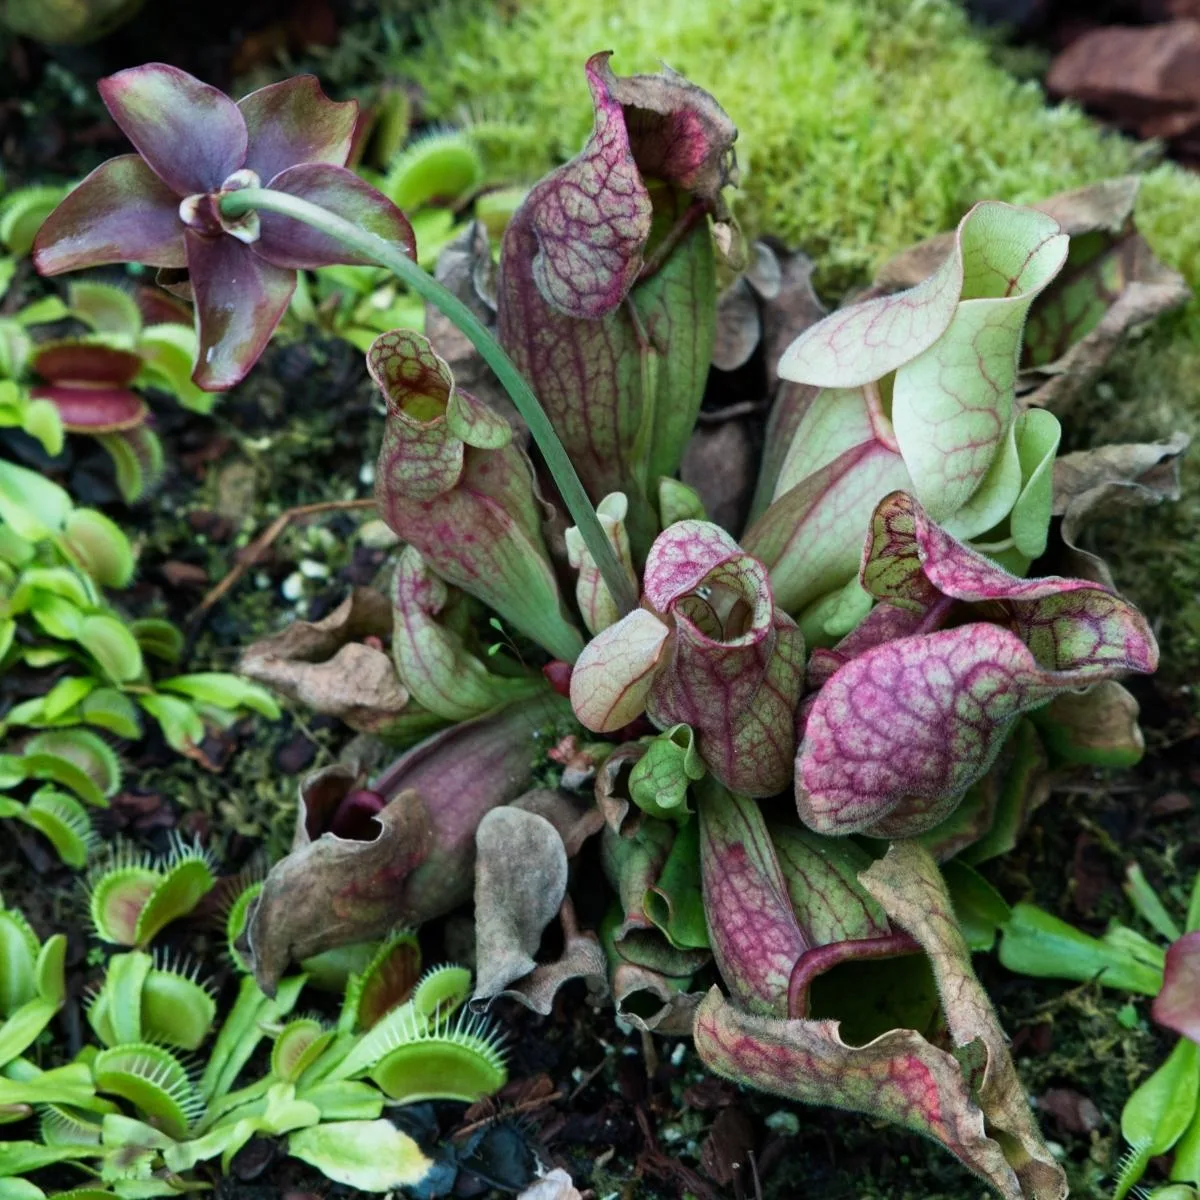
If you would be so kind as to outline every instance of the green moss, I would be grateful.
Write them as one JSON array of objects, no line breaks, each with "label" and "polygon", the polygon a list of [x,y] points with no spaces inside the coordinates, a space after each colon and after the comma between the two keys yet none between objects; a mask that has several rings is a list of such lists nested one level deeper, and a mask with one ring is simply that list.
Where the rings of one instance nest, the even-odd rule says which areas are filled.
[{"label": "green moss", "polygon": [[[739,126],[738,154],[744,173],[737,211],[748,233],[772,233],[816,257],[818,285],[831,300],[865,280],[882,261],[914,241],[954,225],[970,203],[986,197],[1024,203],[1123,172],[1145,173],[1137,219],[1162,258],[1200,286],[1200,178],[1169,164],[1154,165],[1154,151],[1103,130],[1072,106],[1047,107],[1037,83],[1010,75],[951,0],[655,0],[598,4],[591,0],[526,0],[513,17],[504,6],[453,0],[428,18],[425,42],[398,66],[424,88],[428,115],[470,122],[490,159],[491,173],[527,180],[574,153],[588,133],[590,112],[581,66],[590,52],[611,47],[619,73],[656,69],[660,58],[715,94]],[[1177,428],[1200,434],[1200,305],[1161,324],[1120,355],[1094,395],[1069,416],[1075,446],[1150,438]],[[1200,520],[1200,489],[1190,484],[1181,505],[1104,529],[1118,580],[1161,624],[1167,675],[1185,679],[1200,660],[1200,550],[1185,532]]]},{"label": "green moss", "polygon": [[[580,64],[595,49],[613,48],[617,71],[654,70],[660,58],[715,94],[738,124],[743,181],[739,213],[746,226],[804,246],[819,259],[827,285],[837,288],[864,276],[886,256],[919,238],[953,224],[969,204],[982,196],[1024,202],[1135,167],[1138,152],[1130,142],[1102,133],[1073,107],[1047,109],[1037,84],[1018,81],[992,62],[990,44],[973,34],[962,12],[949,0],[743,0],[733,5],[707,0],[628,1],[599,5],[590,0],[529,0],[510,21],[489,4],[472,16],[472,7],[449,6],[431,19],[426,44],[401,66],[424,87],[430,111],[439,116],[471,115],[480,121],[480,136],[511,170],[528,176],[573,153],[586,135],[591,117]],[[1174,259],[1187,260],[1200,277],[1200,230],[1175,217],[1200,197],[1200,184],[1172,167],[1155,172],[1147,203]],[[500,136],[519,124],[521,136]]]}]

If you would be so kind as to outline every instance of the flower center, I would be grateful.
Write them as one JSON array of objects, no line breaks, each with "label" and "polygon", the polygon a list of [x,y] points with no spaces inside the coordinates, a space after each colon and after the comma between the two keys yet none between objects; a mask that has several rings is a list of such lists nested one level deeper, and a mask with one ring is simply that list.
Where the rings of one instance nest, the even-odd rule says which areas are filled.
[{"label": "flower center", "polygon": [[224,217],[220,209],[220,199],[226,193],[261,186],[260,178],[254,171],[244,168],[232,173],[223,183],[218,191],[211,193],[197,193],[184,198],[179,204],[179,217],[186,226],[202,236],[213,238],[228,234],[247,244],[257,241],[260,235],[260,221],[258,212],[251,210],[235,218]]}]

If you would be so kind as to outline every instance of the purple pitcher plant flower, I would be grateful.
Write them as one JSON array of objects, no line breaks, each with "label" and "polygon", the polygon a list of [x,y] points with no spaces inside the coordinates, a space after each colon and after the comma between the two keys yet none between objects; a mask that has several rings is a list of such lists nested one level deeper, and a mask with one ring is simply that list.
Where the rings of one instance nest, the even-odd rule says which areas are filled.
[{"label": "purple pitcher plant flower", "polygon": [[46,275],[117,262],[138,262],[172,271],[184,269],[195,306],[200,350],[193,380],[205,390],[221,391],[239,382],[264,350],[295,290],[297,269],[362,260],[328,237],[279,214],[251,212],[231,220],[221,213],[220,198],[233,190],[264,187],[317,203],[416,253],[408,222],[389,200],[346,169],[358,112],[357,102],[334,103],[325,96],[313,76],[301,76],[259,89],[238,102],[174,66],[152,63],[120,72],[100,82],[100,93],[113,118],[138,152],[104,162],[68,195],[42,226],[34,245],[34,265]]}]

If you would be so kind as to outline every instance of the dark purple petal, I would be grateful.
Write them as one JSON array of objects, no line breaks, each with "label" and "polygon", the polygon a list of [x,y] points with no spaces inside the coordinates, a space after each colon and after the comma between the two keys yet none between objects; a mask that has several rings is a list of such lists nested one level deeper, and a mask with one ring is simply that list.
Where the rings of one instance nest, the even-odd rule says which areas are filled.
[{"label": "dark purple petal", "polygon": [[67,385],[50,385],[32,389],[31,396],[48,399],[57,407],[64,428],[69,431],[96,435],[121,432],[140,426],[145,420],[148,410],[141,398],[127,389],[100,387],[75,387]]},{"label": "dark purple petal", "polygon": [[181,268],[185,263],[182,229],[178,216],[178,198],[137,155],[124,155],[101,164],[64,198],[42,225],[34,242],[33,259],[39,273],[49,275],[117,262],[138,262],[160,267]]},{"label": "dark purple petal", "polygon": [[1164,980],[1162,988],[1152,1005],[1151,1014],[1156,1022],[1200,1044],[1200,929],[1182,936],[1168,948],[1164,970]]},{"label": "dark purple petal", "polygon": [[138,288],[135,297],[144,325],[163,324],[180,324],[191,326],[193,322],[192,306],[176,299],[163,289],[150,284],[145,284]]},{"label": "dark purple petal", "polygon": [[343,167],[348,159],[358,114],[357,101],[334,102],[324,95],[315,76],[302,75],[257,90],[237,101],[248,131],[248,146],[244,166],[256,172],[264,183],[289,167],[304,163],[326,163]]},{"label": "dark purple petal", "polygon": [[152,170],[181,197],[218,190],[225,179],[244,164],[248,139],[246,124],[236,104],[223,93],[179,69],[163,63],[152,63],[121,71],[100,81],[97,89],[116,122]]},{"label": "dark purple petal", "polygon": [[295,273],[263,261],[246,245],[229,236],[210,239],[188,232],[186,239],[190,280],[195,297],[199,337],[199,355],[193,379],[203,389],[217,392],[232,387],[245,376],[261,354],[286,309],[296,284]]},{"label": "dark purple petal", "polygon": [[[412,229],[404,215],[389,199],[349,170],[325,163],[310,163],[289,168],[270,180],[269,187],[326,208],[361,229],[399,246],[412,258],[416,251]],[[261,212],[261,238],[253,248],[266,261],[281,267],[308,269],[335,263],[361,264],[372,262],[334,239],[297,220],[274,213]]]},{"label": "dark purple petal", "polygon": [[45,344],[37,350],[30,365],[35,373],[52,385],[78,383],[95,386],[127,387],[141,370],[142,360],[138,354],[94,343],[82,342],[58,342]]}]

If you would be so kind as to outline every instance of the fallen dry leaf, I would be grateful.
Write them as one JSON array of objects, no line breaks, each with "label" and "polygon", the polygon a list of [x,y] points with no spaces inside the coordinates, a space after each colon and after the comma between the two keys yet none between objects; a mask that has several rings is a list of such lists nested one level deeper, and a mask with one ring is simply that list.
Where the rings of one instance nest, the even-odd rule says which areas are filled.
[{"label": "fallen dry leaf", "polygon": [[244,650],[238,668],[240,673],[279,692],[289,699],[320,714],[336,717],[360,733],[389,733],[397,725],[413,724],[412,733],[428,732],[442,722],[414,709],[388,654],[363,640],[389,638],[392,628],[391,605],[383,595],[369,588],[358,587],[330,614],[318,622],[295,621],[279,633],[259,640]]},{"label": "fallen dry leaf", "polygon": [[1062,517],[1061,535],[1069,553],[1064,568],[1068,572],[1113,587],[1112,576],[1101,558],[1078,547],[1078,537],[1087,523],[1105,512],[1124,507],[1144,507],[1179,498],[1179,477],[1180,459],[1190,442],[1188,435],[1177,432],[1169,438],[1153,443],[1112,445],[1062,456],[1054,463],[1053,514]]},{"label": "fallen dry leaf", "polygon": [[561,837],[550,821],[536,813],[509,806],[491,810],[480,823],[476,835],[475,906],[476,921],[476,982],[473,1000],[488,1001],[537,967],[535,956],[545,928],[559,911],[568,882],[568,857]]},{"label": "fallen dry leaf", "polygon": [[705,993],[681,990],[679,983],[650,968],[630,963],[621,963],[611,971],[610,985],[617,1014],[630,1025],[643,1032],[654,1032],[661,1035],[686,1037],[691,1035],[696,1012]]},{"label": "fallen dry leaf", "polygon": [[701,1165],[707,1175],[722,1187],[729,1187],[747,1166],[757,1144],[753,1122],[741,1107],[731,1106],[723,1109],[717,1116],[701,1149]]},{"label": "fallen dry leaf", "polygon": [[607,965],[605,954],[595,934],[579,929],[573,905],[569,896],[565,896],[558,914],[563,936],[563,951],[553,962],[539,964],[524,977],[513,980],[502,990],[489,997],[477,992],[471,1003],[473,1008],[486,1009],[494,998],[501,997],[516,999],[532,1011],[544,1017],[550,1013],[557,992],[566,983],[574,979],[584,979],[591,1003],[598,1004],[608,996]]}]

